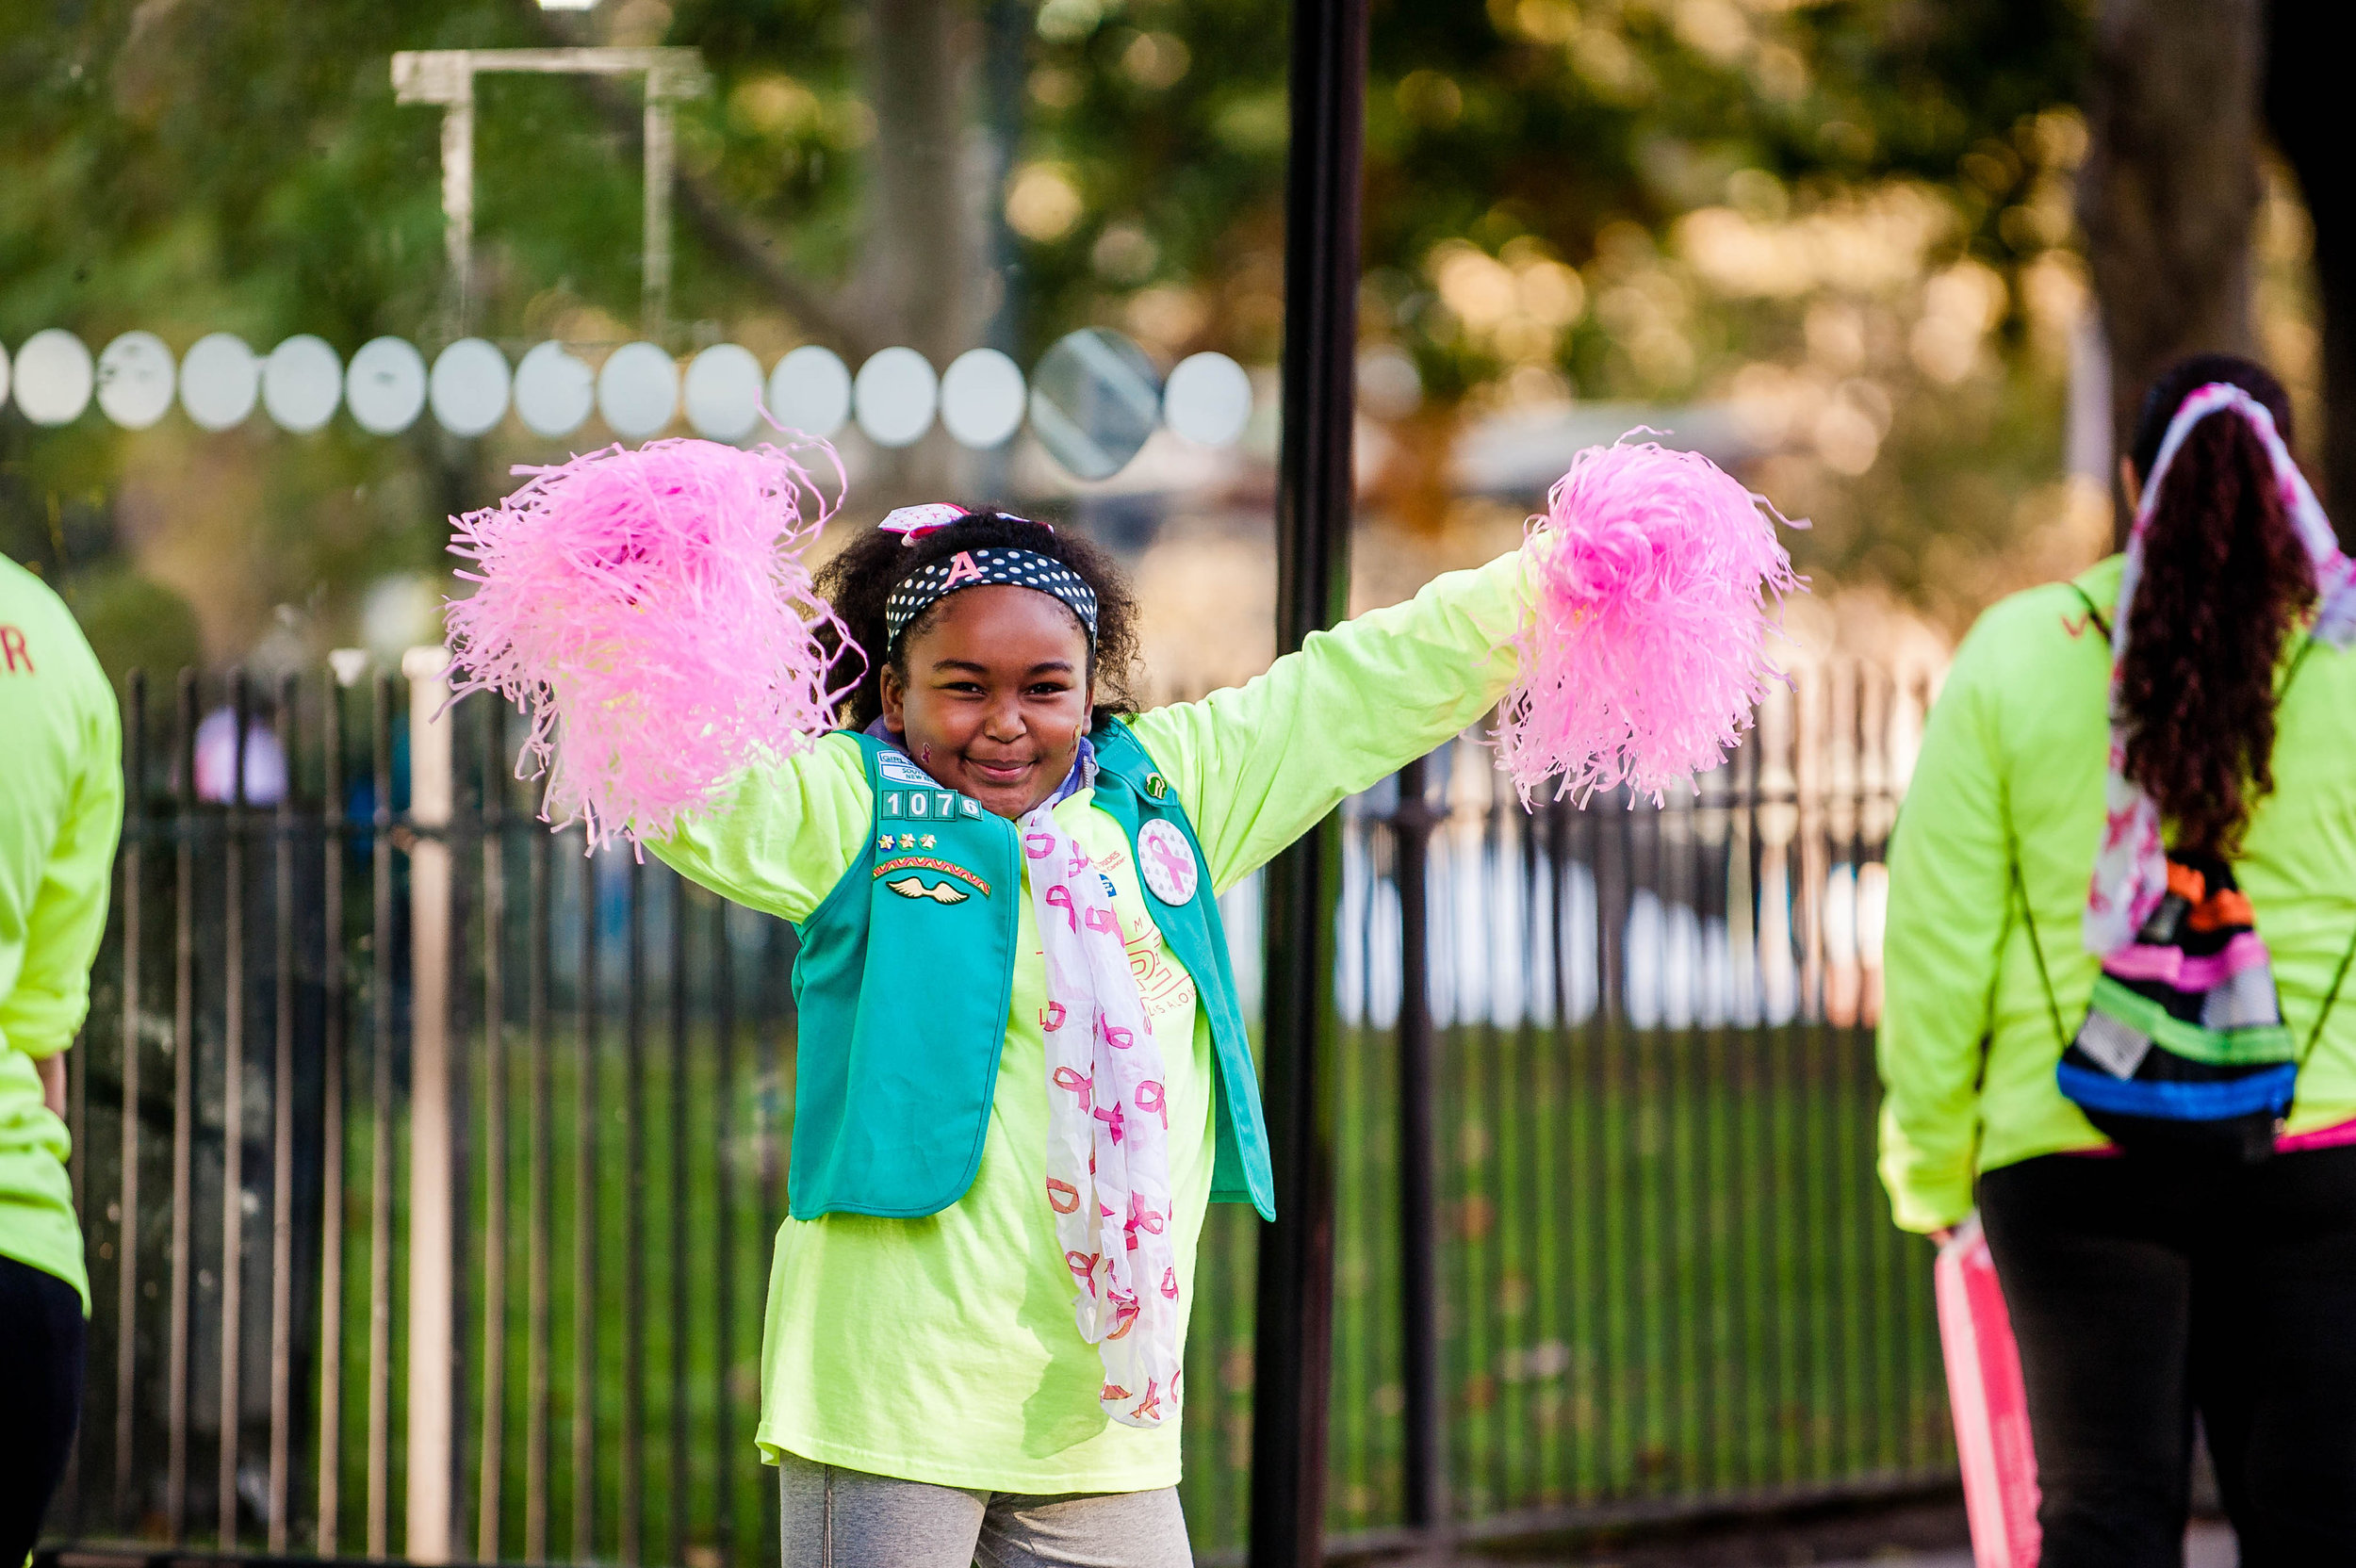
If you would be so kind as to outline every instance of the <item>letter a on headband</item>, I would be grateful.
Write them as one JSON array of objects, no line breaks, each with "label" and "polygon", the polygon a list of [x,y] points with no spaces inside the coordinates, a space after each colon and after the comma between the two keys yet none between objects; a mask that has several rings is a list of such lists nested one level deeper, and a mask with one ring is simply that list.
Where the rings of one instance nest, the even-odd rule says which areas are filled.
[{"label": "letter a on headband", "polygon": [[954,588],[966,581],[980,581],[983,574],[969,551],[960,551],[952,560],[951,568],[943,584],[943,591]]}]

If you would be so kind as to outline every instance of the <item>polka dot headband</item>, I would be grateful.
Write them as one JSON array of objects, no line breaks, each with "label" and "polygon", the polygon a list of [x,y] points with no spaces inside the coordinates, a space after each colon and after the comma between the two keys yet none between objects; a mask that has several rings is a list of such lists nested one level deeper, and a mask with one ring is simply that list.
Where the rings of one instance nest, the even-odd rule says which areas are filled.
[{"label": "polka dot headband", "polygon": [[[1000,547],[965,550],[924,565],[898,583],[887,597],[885,609],[888,644],[896,645],[908,625],[939,599],[966,587],[995,584],[1025,587],[1052,596],[1071,609],[1083,625],[1092,648],[1097,635],[1098,600],[1094,592],[1081,577],[1058,560],[1030,549]],[[946,524],[935,521],[930,527],[892,530],[908,533],[910,545],[921,534]]]}]

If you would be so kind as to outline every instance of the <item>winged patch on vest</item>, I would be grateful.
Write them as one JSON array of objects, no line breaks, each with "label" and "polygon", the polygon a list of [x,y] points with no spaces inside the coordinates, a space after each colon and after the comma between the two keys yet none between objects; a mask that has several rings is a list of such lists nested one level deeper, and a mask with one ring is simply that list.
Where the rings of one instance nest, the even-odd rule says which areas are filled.
[{"label": "winged patch on vest", "polygon": [[907,876],[885,884],[893,892],[910,898],[928,898],[943,905],[953,905],[968,901],[973,895],[950,882],[944,881],[927,886],[919,874],[911,874]]},{"label": "winged patch on vest", "polygon": [[873,877],[880,880],[903,872],[911,874],[885,883],[893,891],[909,898],[929,898],[944,905],[960,903],[972,896],[949,881],[927,883],[919,873],[929,872],[968,884],[985,897],[990,896],[990,883],[962,866],[936,857],[902,855],[876,863]]}]

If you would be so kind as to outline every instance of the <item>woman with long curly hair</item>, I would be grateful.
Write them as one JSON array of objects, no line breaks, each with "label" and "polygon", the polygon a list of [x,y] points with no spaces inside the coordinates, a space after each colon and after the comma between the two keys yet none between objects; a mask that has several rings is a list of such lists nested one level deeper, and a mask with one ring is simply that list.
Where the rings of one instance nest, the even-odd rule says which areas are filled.
[{"label": "woman with long curly hair", "polygon": [[2339,996],[2356,943],[2356,607],[2350,566],[2286,450],[2291,411],[2276,379],[2249,361],[2210,354],[2177,365],[2151,387],[2121,472],[2136,515],[2127,548],[2075,580],[2018,594],[1987,612],[1963,645],[1934,710],[1892,845],[1880,1058],[1886,1086],[1881,1167],[1900,1226],[1943,1238],[1977,1205],[2020,1347],[2041,1494],[2042,1562],[2052,1568],[2181,1563],[2197,1412],[2246,1565],[2346,1560],[2356,1539],[2356,1000]]}]

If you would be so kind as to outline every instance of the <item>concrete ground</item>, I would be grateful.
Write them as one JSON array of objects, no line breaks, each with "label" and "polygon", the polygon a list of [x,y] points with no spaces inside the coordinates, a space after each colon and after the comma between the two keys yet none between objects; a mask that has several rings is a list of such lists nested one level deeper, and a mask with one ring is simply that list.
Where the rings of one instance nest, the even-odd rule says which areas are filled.
[{"label": "concrete ground", "polygon": [[[1397,1557],[1382,1560],[1387,1568],[1975,1568],[1966,1544],[1960,1507],[1894,1510],[1874,1520],[1824,1521],[1752,1529],[1677,1542],[1657,1541],[1616,1547],[1598,1545],[1561,1556],[1546,1553],[1461,1551],[1433,1557]],[[2203,1521],[2188,1532],[2185,1568],[2235,1568],[2237,1554],[2231,1530],[2221,1522]]]},{"label": "concrete ground", "polygon": [[[2238,1559],[2231,1529],[2219,1522],[2196,1525],[2187,1537],[2185,1568],[2234,1568]],[[1968,1547],[1950,1550],[1877,1556],[1826,1565],[1823,1568],[1973,1568],[1973,1560]]]}]

